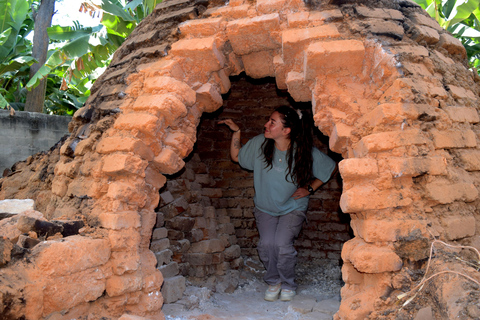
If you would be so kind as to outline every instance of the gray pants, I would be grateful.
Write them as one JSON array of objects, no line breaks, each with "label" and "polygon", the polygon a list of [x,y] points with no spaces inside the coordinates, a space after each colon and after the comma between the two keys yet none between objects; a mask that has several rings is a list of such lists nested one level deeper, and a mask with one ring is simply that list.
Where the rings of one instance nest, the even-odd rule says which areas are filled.
[{"label": "gray pants", "polygon": [[296,290],[298,285],[295,282],[295,268],[297,257],[297,253],[293,245],[294,240],[298,235],[302,227],[303,222],[306,217],[305,212],[299,211],[294,211],[282,216],[273,216],[256,208],[254,212],[259,233],[260,239],[257,249],[261,260],[266,268],[266,273],[263,280],[269,285],[273,285],[282,284],[282,289]]}]

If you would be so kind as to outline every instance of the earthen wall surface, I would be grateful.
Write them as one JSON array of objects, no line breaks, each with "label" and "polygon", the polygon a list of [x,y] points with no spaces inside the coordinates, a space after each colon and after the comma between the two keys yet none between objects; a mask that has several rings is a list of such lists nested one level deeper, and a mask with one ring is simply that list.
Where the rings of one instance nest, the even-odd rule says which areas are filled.
[{"label": "earthen wall surface", "polygon": [[[350,214],[355,237],[344,244],[342,250],[344,288],[338,319],[413,317],[418,310],[414,308],[399,310],[395,303],[397,294],[410,290],[424,270],[433,237],[478,247],[480,166],[478,101],[480,78],[465,67],[465,52],[461,43],[444,31],[417,6],[410,1],[359,3],[351,1],[305,3],[299,0],[251,1],[236,0],[223,7],[208,8],[208,2],[180,0],[161,3],[116,53],[111,65],[97,82],[85,107],[77,112],[70,126],[73,135],[62,145],[49,190],[42,195],[47,219],[83,219],[87,226],[76,236],[49,241],[35,247],[26,260],[11,260],[0,270],[5,278],[14,272],[23,291],[11,292],[10,300],[26,301],[7,311],[11,318],[25,313],[28,319],[39,319],[54,315],[64,319],[92,313],[97,316],[118,317],[125,312],[161,319],[162,297],[159,290],[164,277],[156,268],[158,260],[149,249],[160,193],[169,176],[184,168],[186,158],[193,150],[202,113],[214,112],[224,104],[222,96],[231,90],[230,77],[244,72],[251,78],[275,77],[277,89],[286,90],[296,102],[311,102],[315,124],[329,139],[329,149],[343,156],[339,166],[344,185],[339,204],[343,212]],[[449,276],[456,284],[446,288],[444,278],[436,278],[429,302],[434,303],[436,315],[467,318],[467,305],[474,289],[464,278]],[[88,256],[91,251],[103,252],[80,264],[74,259],[55,260],[52,252],[74,257]],[[10,179],[2,179],[1,197],[17,197],[23,188],[4,189]],[[455,294],[468,298],[449,301],[449,294],[457,286],[465,289]],[[67,281],[73,285],[71,291],[55,284]],[[435,264],[436,271],[448,269],[450,264]],[[473,273],[473,267],[461,265],[462,272]]]}]

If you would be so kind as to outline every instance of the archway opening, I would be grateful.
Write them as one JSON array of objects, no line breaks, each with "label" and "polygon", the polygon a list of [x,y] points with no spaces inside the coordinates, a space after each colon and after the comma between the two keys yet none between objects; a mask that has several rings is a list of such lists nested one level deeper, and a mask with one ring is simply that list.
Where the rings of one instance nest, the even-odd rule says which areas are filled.
[{"label": "archway opening", "polygon": [[[158,266],[165,278],[162,294],[166,303],[172,303],[181,298],[186,283],[220,292],[232,292],[238,285],[241,272],[243,278],[262,274],[264,270],[257,253],[258,234],[253,213],[253,174],[231,161],[229,152],[231,136],[229,129],[216,123],[221,119],[232,118],[242,129],[242,145],[263,131],[263,126],[274,109],[282,105],[290,105],[303,111],[306,116],[312,117],[312,106],[310,102],[295,102],[288,93],[278,90],[274,78],[252,79],[243,74],[231,78],[231,89],[223,98],[223,106],[214,113],[204,113],[198,127],[197,141],[193,151],[185,161],[185,167],[175,175],[169,176],[166,185],[160,191],[160,203],[157,209],[158,220],[153,233],[151,248],[157,256]],[[342,188],[342,179],[338,173],[310,198],[306,221],[294,245],[298,253],[297,280],[298,284],[316,284],[324,289],[323,297],[339,299],[341,284],[341,250],[343,243],[354,237],[350,225],[350,216],[342,212],[339,205]],[[314,127],[314,145],[338,163],[343,159],[340,155],[328,149],[329,138]]]}]

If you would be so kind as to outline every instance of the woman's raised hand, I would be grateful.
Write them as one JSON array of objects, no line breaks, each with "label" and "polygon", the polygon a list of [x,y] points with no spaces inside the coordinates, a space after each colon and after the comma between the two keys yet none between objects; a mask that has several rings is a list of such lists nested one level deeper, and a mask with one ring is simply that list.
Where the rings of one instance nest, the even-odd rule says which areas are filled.
[{"label": "woman's raised hand", "polygon": [[221,120],[217,123],[220,124],[224,124],[228,126],[233,132],[238,132],[240,129],[238,125],[233,122],[233,120],[229,119],[224,119],[226,120]]}]

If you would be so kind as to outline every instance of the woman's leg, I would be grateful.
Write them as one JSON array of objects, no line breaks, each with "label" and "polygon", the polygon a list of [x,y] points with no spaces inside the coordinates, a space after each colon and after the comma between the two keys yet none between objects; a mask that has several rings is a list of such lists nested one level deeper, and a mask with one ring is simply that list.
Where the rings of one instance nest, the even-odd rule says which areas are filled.
[{"label": "woman's leg", "polygon": [[304,221],[306,217],[305,212],[301,211],[294,211],[290,213],[279,217],[274,240],[277,246],[278,255],[277,258],[277,271],[282,282],[282,289],[296,290],[298,286],[295,282],[295,267],[297,259],[297,253],[293,245],[295,239],[298,235],[302,227]]},{"label": "woman's leg", "polygon": [[259,256],[266,269],[266,273],[263,280],[269,285],[272,286],[279,284],[281,281],[279,273],[277,269],[277,260],[278,250],[275,241],[279,217],[276,217],[255,208],[254,212],[256,220],[256,223],[260,238],[257,248]]}]

